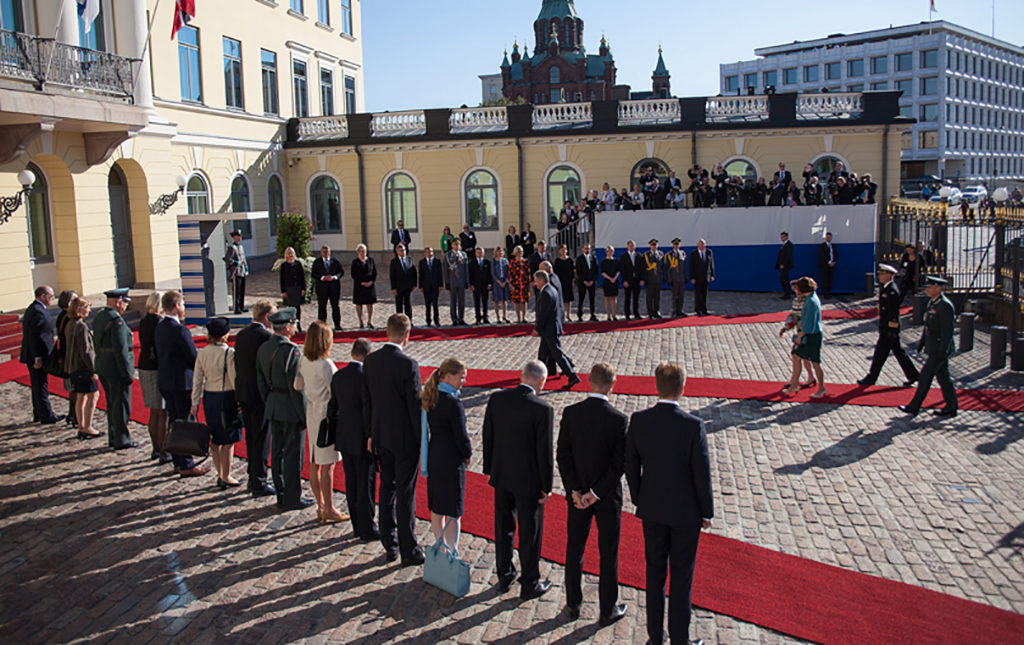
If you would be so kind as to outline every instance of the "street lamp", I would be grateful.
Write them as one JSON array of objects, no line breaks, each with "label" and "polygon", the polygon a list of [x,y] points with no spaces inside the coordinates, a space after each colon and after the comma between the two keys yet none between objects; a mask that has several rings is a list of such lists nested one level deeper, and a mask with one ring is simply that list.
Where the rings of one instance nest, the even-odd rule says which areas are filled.
[{"label": "street lamp", "polygon": [[11,197],[4,197],[0,198],[0,224],[6,223],[13,214],[21,205],[23,201],[23,197],[31,191],[31,187],[35,182],[36,178],[35,173],[28,169],[25,169],[18,173],[17,178],[23,188]]},{"label": "street lamp", "polygon": [[992,199],[997,203],[1001,204],[1007,201],[1009,197],[1009,193],[1005,187],[999,187],[993,191],[992,195]]},{"label": "street lamp", "polygon": [[952,190],[950,186],[945,185],[940,188],[939,192],[939,196],[944,199],[948,199],[952,194]]},{"label": "street lamp", "polygon": [[150,215],[163,214],[177,201],[178,195],[184,191],[187,179],[184,175],[179,174],[176,178],[177,190],[173,192],[159,196],[158,199],[149,206]]}]

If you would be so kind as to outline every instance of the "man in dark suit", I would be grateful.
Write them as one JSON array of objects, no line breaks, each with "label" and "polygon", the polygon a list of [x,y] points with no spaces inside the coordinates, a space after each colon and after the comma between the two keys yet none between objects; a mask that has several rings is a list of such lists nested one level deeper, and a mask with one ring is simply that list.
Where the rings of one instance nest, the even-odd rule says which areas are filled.
[{"label": "man in dark suit", "polygon": [[636,252],[636,246],[634,240],[627,240],[627,251],[619,257],[619,267],[624,293],[624,311],[626,320],[630,320],[631,312],[636,319],[640,319],[639,304],[639,297],[642,285],[643,275],[641,254]]},{"label": "man in dark suit", "polygon": [[544,386],[548,372],[541,362],[532,360],[522,368],[520,386],[493,394],[487,404],[483,426],[483,471],[494,491],[496,567],[501,591],[506,593],[517,576],[512,561],[512,551],[518,520],[521,598],[527,600],[541,596],[552,586],[549,580],[540,580],[539,562],[542,540],[544,507],[553,486],[553,407],[536,395]]},{"label": "man in dark suit", "polygon": [[557,461],[568,503],[565,582],[568,613],[572,620],[578,619],[582,600],[581,581],[584,551],[593,518],[597,522],[600,559],[600,577],[599,584],[600,606],[599,622],[603,627],[625,616],[626,604],[616,604],[618,581],[618,551],[621,525],[622,493],[621,479],[624,469],[624,452],[628,420],[626,415],[614,408],[608,400],[616,378],[614,369],[606,363],[597,363],[592,368],[589,379],[592,392],[587,399],[566,408],[562,416],[557,446]]},{"label": "man in dark suit", "polygon": [[404,245],[407,250],[411,242],[411,236],[408,230],[404,229],[404,222],[400,220],[396,222],[396,229],[392,231],[390,240],[393,247],[397,252],[397,245]]},{"label": "man in dark suit", "polygon": [[637,515],[643,523],[646,569],[647,632],[651,643],[663,643],[666,573],[670,573],[669,637],[672,643],[688,643],[691,611],[691,591],[700,530],[710,528],[713,515],[713,504],[708,446],[703,421],[681,410],[679,402],[685,383],[685,372],[681,364],[661,362],[656,369],[655,378],[659,401],[653,408],[632,414],[626,438],[625,473]]},{"label": "man in dark suit", "polygon": [[830,297],[835,270],[837,256],[835,247],[832,242],[832,232],[826,232],[825,241],[819,244],[818,253],[818,264],[822,282],[822,291],[824,297]]},{"label": "man in dark suit", "polygon": [[[550,284],[547,271],[540,270],[534,274],[534,286],[539,291],[535,310],[536,316],[535,327],[531,335],[540,337],[541,341],[537,358],[546,365],[555,364],[569,380],[563,389],[570,389],[581,380],[575,372],[571,360],[564,354],[560,342],[560,338],[563,332],[562,319],[561,298],[554,286]],[[548,368],[552,375],[556,370]]]},{"label": "man in dark suit", "polygon": [[788,300],[792,298],[792,292],[790,284],[790,270],[794,267],[793,258],[794,245],[789,240],[788,232],[780,232],[781,246],[777,254],[776,264],[775,268],[779,271],[779,280],[782,287],[782,294],[781,299]]},{"label": "man in dark suit", "polygon": [[778,162],[778,170],[774,173],[773,178],[777,186],[782,186],[784,191],[792,180],[792,173],[786,169],[786,166],[784,162]]},{"label": "man in dark suit", "polygon": [[490,261],[486,258],[482,247],[476,247],[474,256],[469,262],[469,282],[473,295],[475,315],[475,323],[489,324],[488,313],[488,294],[491,287],[491,268]]},{"label": "man in dark suit", "polygon": [[335,448],[342,456],[345,479],[346,498],[354,535],[364,542],[370,542],[380,538],[380,534],[374,523],[374,498],[377,481],[377,466],[368,447],[368,410],[363,383],[363,363],[371,349],[370,341],[360,337],[353,342],[350,362],[333,375],[331,385],[332,396],[328,409],[328,418],[336,418]]},{"label": "man in dark suit", "polygon": [[474,257],[477,244],[477,240],[474,231],[470,228],[469,224],[464,224],[462,232],[459,235],[462,251],[467,254],[470,258]]},{"label": "man in dark suit", "polygon": [[597,322],[594,306],[597,279],[600,273],[599,264],[592,252],[590,243],[584,243],[581,255],[576,258],[575,277],[578,294],[577,317],[579,321],[583,320],[584,295],[589,298],[590,322]]},{"label": "man in dark suit", "polygon": [[318,302],[318,320],[325,323],[327,319],[327,304],[330,303],[335,330],[340,330],[340,312],[339,303],[341,290],[340,279],[345,273],[343,266],[339,261],[331,257],[331,250],[329,246],[323,245],[320,253],[320,257],[315,260],[311,272],[311,276]]},{"label": "man in dark suit", "polygon": [[440,326],[438,301],[440,289],[444,286],[442,261],[434,257],[433,249],[429,246],[424,248],[424,258],[419,261],[418,284],[420,290],[423,294],[426,314],[426,324],[430,327],[432,318],[435,326]]},{"label": "man in dark suit", "polygon": [[689,270],[690,282],[694,287],[695,292],[694,300],[695,314],[702,316],[707,315],[707,296],[709,283],[714,282],[714,264],[712,251],[706,247],[706,242],[703,238],[698,240],[697,247],[689,256]]},{"label": "man in dark suit", "polygon": [[256,358],[259,347],[274,335],[269,328],[268,316],[278,310],[270,299],[258,299],[252,307],[253,322],[238,332],[235,338],[235,396],[240,406],[245,427],[245,438],[248,463],[248,478],[247,489],[253,497],[269,496],[276,492],[267,480],[268,472],[267,464],[270,454],[270,444],[267,440],[267,427],[265,421],[265,404],[258,388]]},{"label": "man in dark suit", "polygon": [[900,310],[901,296],[893,278],[897,270],[888,264],[878,264],[878,279],[880,284],[878,300],[879,326],[879,334],[868,375],[856,382],[861,385],[874,385],[890,353],[894,354],[907,379],[903,386],[908,387],[917,381],[919,377],[918,370],[903,348],[900,339]]},{"label": "man in dark suit", "polygon": [[[158,362],[158,388],[165,402],[168,419],[171,423],[188,418],[191,410],[191,395],[193,372],[197,353],[191,333],[180,321],[184,316],[184,297],[180,292],[171,290],[164,293],[160,302],[164,315],[155,328],[154,339]],[[203,466],[196,466],[191,455],[172,454],[173,465],[181,477],[195,477],[207,473],[209,469]]]},{"label": "man in dark suit", "polygon": [[55,333],[55,325],[45,309],[54,301],[54,290],[49,286],[44,285],[35,289],[35,298],[22,316],[22,336],[19,361],[28,366],[33,412],[33,421],[45,424],[53,424],[65,418],[54,413],[49,400],[48,381],[47,374],[44,369],[44,363],[54,349]]},{"label": "man in dark suit", "polygon": [[414,532],[415,512],[415,497],[421,436],[420,401],[421,380],[418,363],[403,352],[403,347],[408,343],[411,325],[404,314],[393,314],[388,319],[386,327],[388,341],[379,349],[366,357],[363,368],[365,397],[370,409],[369,420],[370,446],[377,456],[380,466],[379,516],[380,534],[388,563],[402,557],[402,566],[412,566],[424,563],[424,553],[417,543]]},{"label": "man in dark suit", "polygon": [[391,260],[389,269],[390,287],[395,300],[397,313],[405,313],[411,320],[412,316],[411,299],[411,293],[417,283],[417,272],[412,259],[408,257],[405,245],[400,243],[394,249],[396,256]]}]

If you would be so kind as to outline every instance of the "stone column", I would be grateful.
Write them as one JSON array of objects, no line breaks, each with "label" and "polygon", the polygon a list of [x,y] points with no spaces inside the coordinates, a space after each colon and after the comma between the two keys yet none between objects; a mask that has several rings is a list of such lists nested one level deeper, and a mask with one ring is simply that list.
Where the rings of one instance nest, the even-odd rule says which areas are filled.
[{"label": "stone column", "polygon": [[122,4],[130,5],[127,15],[132,24],[128,32],[127,51],[122,54],[132,58],[140,58],[141,62],[136,68],[134,100],[135,105],[152,110],[153,106],[153,93],[147,32],[148,32],[146,0],[122,0]]}]

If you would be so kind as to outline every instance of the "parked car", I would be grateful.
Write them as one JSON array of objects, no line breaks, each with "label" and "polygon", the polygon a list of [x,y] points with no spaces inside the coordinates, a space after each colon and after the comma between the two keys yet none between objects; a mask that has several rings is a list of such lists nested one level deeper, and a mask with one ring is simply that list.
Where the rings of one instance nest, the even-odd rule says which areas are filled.
[{"label": "parked car", "polygon": [[988,196],[988,191],[986,187],[982,185],[977,185],[975,186],[971,186],[965,187],[962,191],[962,198],[970,203],[974,203]]},{"label": "parked car", "polygon": [[[960,190],[954,187],[951,187],[951,193],[947,201],[948,204],[952,206],[957,205],[961,202],[962,194]],[[934,202],[940,202],[944,200],[939,194],[935,194],[930,197],[929,201]]]}]

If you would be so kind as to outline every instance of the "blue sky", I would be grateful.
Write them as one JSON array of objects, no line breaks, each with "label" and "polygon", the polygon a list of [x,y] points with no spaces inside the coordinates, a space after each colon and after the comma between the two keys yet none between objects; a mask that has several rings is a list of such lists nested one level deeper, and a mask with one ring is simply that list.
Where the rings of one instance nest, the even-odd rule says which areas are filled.
[{"label": "blue sky", "polygon": [[[822,37],[838,32],[851,33],[924,21],[929,18],[929,0],[863,0],[809,3],[805,0],[727,0],[720,3],[646,0],[634,4],[609,0],[575,0],[576,9],[584,21],[584,46],[594,54],[604,33],[616,60],[618,82],[631,85],[635,89],[650,89],[650,77],[656,63],[659,42],[672,78],[672,91],[677,96],[704,96],[718,93],[718,64],[753,58],[754,48]],[[514,39],[533,46],[532,26],[542,4],[540,0],[364,0],[362,8],[366,108],[371,111],[478,105],[481,99],[479,75],[498,72],[504,50],[510,50]],[[935,0],[938,11],[933,16],[989,35],[992,31],[992,1]],[[1024,46],[1024,0],[995,0],[995,37]]]}]

